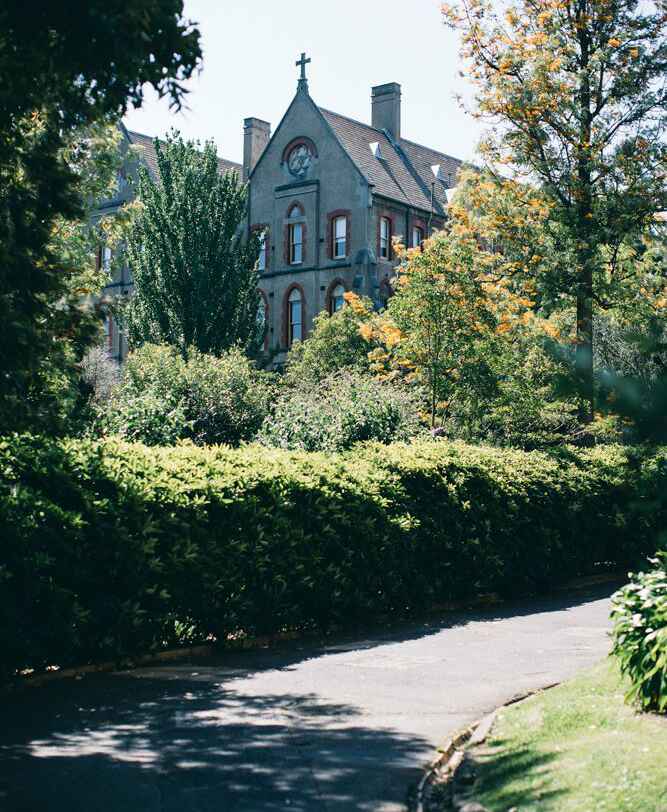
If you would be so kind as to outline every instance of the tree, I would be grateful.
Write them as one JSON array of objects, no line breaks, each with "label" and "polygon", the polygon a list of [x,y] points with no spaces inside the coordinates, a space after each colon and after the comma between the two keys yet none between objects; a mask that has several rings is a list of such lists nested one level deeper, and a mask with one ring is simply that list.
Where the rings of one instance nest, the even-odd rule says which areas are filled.
[{"label": "tree", "polygon": [[147,341],[175,345],[186,358],[190,346],[204,353],[218,354],[237,343],[251,349],[258,341],[257,313],[259,304],[256,267],[259,254],[258,238],[245,239],[242,226],[246,212],[247,192],[235,173],[220,174],[215,145],[208,141],[201,151],[193,141],[186,142],[174,132],[163,142],[155,141],[159,179],[154,181],[144,167],[140,169],[138,198],[140,205],[129,232],[127,254],[134,281],[134,292],[126,314],[130,343],[135,346]]},{"label": "tree", "polygon": [[316,384],[341,369],[356,370],[362,373],[370,370],[369,353],[378,346],[363,337],[360,331],[360,327],[371,322],[373,318],[372,301],[349,292],[344,294],[346,305],[331,315],[324,311],[315,318],[312,330],[304,341],[295,342],[287,356],[285,378],[287,386],[299,386]]},{"label": "tree", "polygon": [[[457,234],[444,232],[427,241],[422,250],[398,251],[403,260],[398,272],[395,293],[390,299],[385,314],[377,319],[376,330],[385,347],[370,354],[376,364],[402,373],[404,377],[416,379],[427,391],[430,425],[435,428],[440,403],[449,403],[465,380],[474,389],[485,378],[483,357],[487,343],[496,332],[505,333],[508,317],[496,314],[483,282],[483,275],[474,263],[477,247],[475,241]],[[372,330],[361,325],[362,336]]]},{"label": "tree", "polygon": [[562,267],[558,287],[575,298],[577,314],[576,369],[583,418],[591,419],[593,411],[593,308],[607,304],[600,288],[601,277],[610,273],[621,284],[624,271],[618,261],[627,247],[635,247],[659,211],[665,208],[665,74],[667,47],[664,36],[667,17],[663,0],[641,3],[636,0],[522,0],[506,5],[503,19],[492,0],[461,0],[459,7],[443,7],[447,22],[462,33],[462,53],[477,88],[477,113],[495,124],[482,149],[490,164],[510,167],[520,176],[539,183],[549,203],[551,221],[558,226],[562,253],[571,260],[569,267]]},{"label": "tree", "polygon": [[201,56],[198,30],[182,18],[182,0],[139,0],[130,4],[116,0],[66,3],[39,0],[28,8],[14,0],[7,0],[0,9],[0,26],[5,47],[0,48],[0,232],[0,431],[28,422],[31,397],[40,386],[46,358],[63,335],[76,333],[83,317],[68,295],[69,282],[78,269],[70,264],[69,251],[60,251],[56,234],[58,217],[73,222],[85,218],[86,189],[67,150],[75,132],[111,117],[121,117],[129,104],[140,105],[145,85],[151,85],[179,106],[185,93],[182,82],[192,74]]}]

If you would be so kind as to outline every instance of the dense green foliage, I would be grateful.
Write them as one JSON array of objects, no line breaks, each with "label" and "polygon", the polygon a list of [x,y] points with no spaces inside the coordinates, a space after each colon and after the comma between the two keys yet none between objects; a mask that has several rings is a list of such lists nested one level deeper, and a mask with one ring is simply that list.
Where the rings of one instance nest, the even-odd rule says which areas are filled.
[{"label": "dense green foliage", "polygon": [[172,344],[185,356],[191,347],[205,353],[217,354],[238,344],[252,349],[259,341],[257,317],[259,303],[256,266],[259,250],[258,238],[246,239],[243,226],[247,211],[247,190],[233,171],[221,174],[214,143],[208,141],[201,151],[195,142],[185,141],[175,132],[163,142],[155,141],[159,178],[154,180],[144,166],[139,169],[138,197],[140,202],[128,236],[127,257],[133,275],[134,289],[126,315],[130,344],[135,347],[144,342]]},{"label": "dense green foliage", "polygon": [[0,440],[0,648],[4,670],[102,659],[158,647],[177,639],[177,622],[191,629],[190,640],[242,630],[250,634],[366,621],[380,614],[406,612],[491,591],[511,596],[538,591],[603,564],[631,567],[651,550],[655,529],[665,525],[665,512],[643,511],[643,503],[665,485],[665,453],[633,459],[629,451],[614,446],[585,452],[525,453],[428,440],[413,444],[359,446],[350,454],[306,454],[250,446],[237,450],[221,447],[150,448],[118,441],[54,441],[26,435]]},{"label": "dense green foliage", "polygon": [[272,376],[256,369],[250,360],[237,348],[230,349],[219,357],[204,354],[194,349],[189,350],[187,362],[175,347],[145,344],[129,355],[123,367],[120,383],[112,389],[108,398],[99,405],[100,427],[104,432],[152,445],[168,445],[182,439],[189,439],[198,444],[237,444],[254,437],[268,411],[272,390]]},{"label": "dense green foliage", "polygon": [[360,326],[368,321],[372,308],[370,301],[359,298],[360,307],[347,305],[331,315],[324,311],[315,317],[312,328],[304,341],[295,342],[288,354],[286,363],[285,380],[290,385],[315,384],[338,370],[347,369],[365,372],[370,371],[369,353],[374,347],[373,343],[362,336],[360,332]]},{"label": "dense green foliage", "polygon": [[633,575],[629,584],[617,592],[613,599],[612,617],[614,621],[613,639],[614,643],[613,653],[619,661],[621,669],[630,679],[631,685],[628,697],[643,709],[667,712],[667,553],[661,552],[652,570]]},{"label": "dense green foliage", "polygon": [[78,157],[68,148],[76,133],[124,114],[129,105],[139,106],[146,86],[151,86],[178,106],[185,92],[181,82],[192,74],[200,59],[199,32],[182,18],[183,0],[138,0],[130,5],[120,0],[63,3],[39,0],[29,6],[10,0],[1,4],[0,91],[0,430],[28,425],[45,427],[51,414],[60,412],[59,393],[64,387],[66,402],[72,394],[67,379],[72,366],[95,337],[95,326],[81,309],[81,291],[76,297],[73,277],[77,271],[77,255],[71,242],[65,251],[58,234],[59,222],[85,222],[88,190],[80,178]]},{"label": "dense green foliage", "polygon": [[267,445],[285,449],[311,451],[338,451],[350,448],[355,443],[371,440],[387,443],[407,439],[419,432],[418,404],[414,396],[403,387],[377,381],[367,375],[348,369],[331,374],[319,382],[292,387],[287,386],[264,423],[258,437],[259,441]]}]

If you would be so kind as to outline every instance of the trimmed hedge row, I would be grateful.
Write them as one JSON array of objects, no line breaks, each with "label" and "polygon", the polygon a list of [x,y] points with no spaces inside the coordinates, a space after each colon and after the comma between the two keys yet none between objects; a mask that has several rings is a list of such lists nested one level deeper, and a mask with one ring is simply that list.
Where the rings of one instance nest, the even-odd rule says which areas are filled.
[{"label": "trimmed hedge row", "polygon": [[238,449],[193,447],[153,448],[116,441],[55,441],[29,435],[0,439],[0,667],[7,674],[21,668],[109,659],[174,643],[242,630],[259,634],[295,627],[323,628],[365,620],[374,615],[410,611],[491,591],[508,596],[535,592],[601,565],[632,566],[652,551],[657,529],[666,525],[665,507],[655,510],[656,498],[667,483],[667,451],[644,456],[615,446],[588,451],[520,452],[427,440],[408,445],[366,445],[344,454],[293,453],[253,446]]}]

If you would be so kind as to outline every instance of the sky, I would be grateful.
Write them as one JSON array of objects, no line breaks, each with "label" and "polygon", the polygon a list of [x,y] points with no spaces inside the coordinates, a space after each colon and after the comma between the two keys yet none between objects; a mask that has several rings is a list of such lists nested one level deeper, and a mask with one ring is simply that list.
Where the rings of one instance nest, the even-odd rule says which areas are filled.
[{"label": "sky", "polygon": [[470,86],[460,74],[457,36],[443,25],[437,0],[216,0],[185,0],[185,16],[197,23],[202,35],[203,63],[201,72],[189,82],[188,108],[177,114],[169,110],[168,103],[148,91],[142,109],[128,112],[125,121],[127,128],[158,137],[174,126],[187,138],[216,141],[219,155],[241,163],[243,140],[243,118],[253,116],[270,122],[274,131],[295,93],[299,70],[294,64],[304,50],[313,61],[308,65],[309,93],[318,105],[370,124],[370,92],[373,85],[397,81],[402,87],[402,136],[462,159],[471,159],[482,131],[479,123],[462,110],[455,97],[458,93],[470,98]]}]

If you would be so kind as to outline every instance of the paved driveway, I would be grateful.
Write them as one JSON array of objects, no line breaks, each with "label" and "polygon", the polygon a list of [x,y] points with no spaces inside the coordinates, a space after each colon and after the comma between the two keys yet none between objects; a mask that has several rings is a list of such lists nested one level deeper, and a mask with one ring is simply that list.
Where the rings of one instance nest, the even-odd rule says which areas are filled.
[{"label": "paved driveway", "polygon": [[448,734],[479,717],[518,692],[564,679],[603,657],[608,650],[609,586],[592,592],[489,611],[446,616],[362,639],[294,645],[288,647],[57,683],[22,693],[0,706],[0,809],[9,812],[264,812],[271,810],[403,810],[408,788],[417,782],[421,769]]}]

